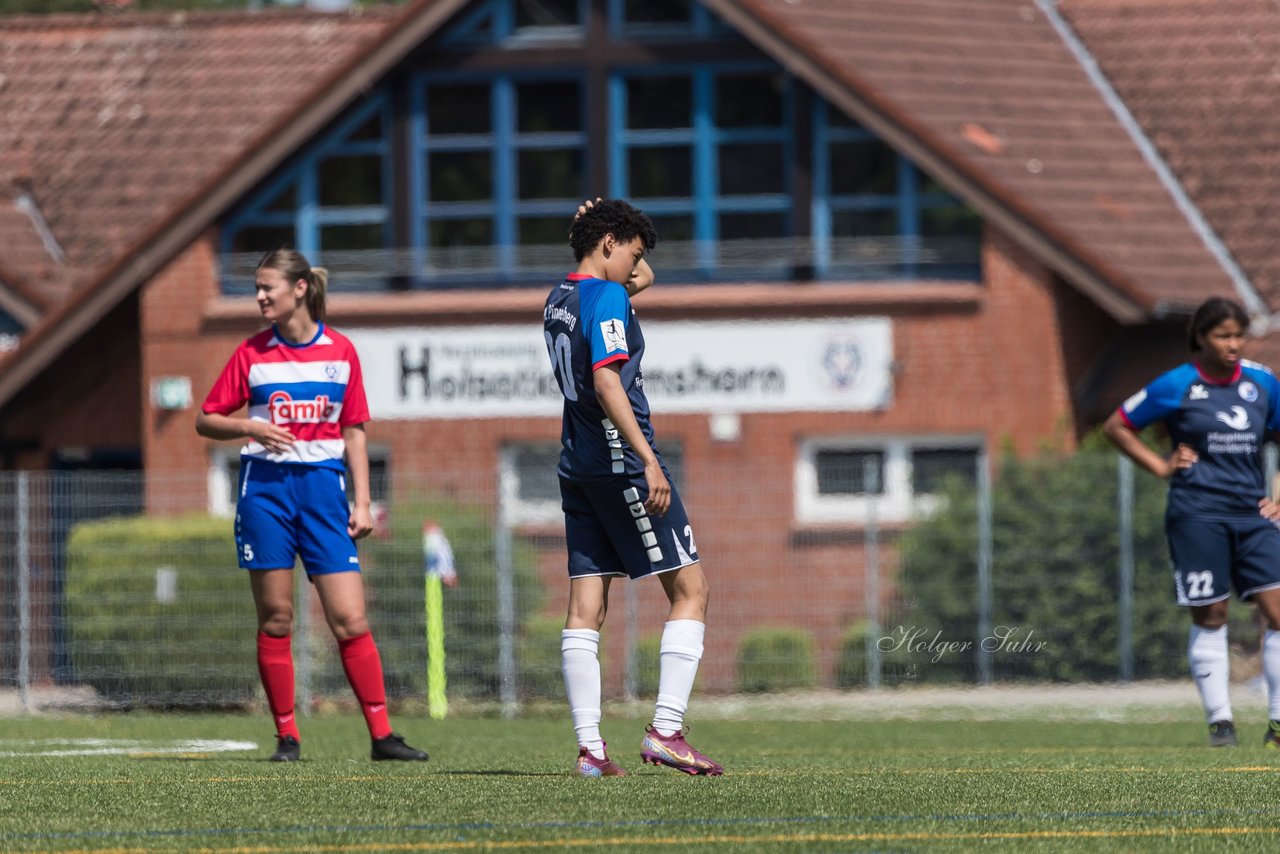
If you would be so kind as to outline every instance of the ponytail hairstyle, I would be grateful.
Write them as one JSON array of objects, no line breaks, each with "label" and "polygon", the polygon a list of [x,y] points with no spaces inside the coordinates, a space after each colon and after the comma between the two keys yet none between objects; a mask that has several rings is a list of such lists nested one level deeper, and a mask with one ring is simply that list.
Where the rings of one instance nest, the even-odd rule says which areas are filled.
[{"label": "ponytail hairstyle", "polygon": [[308,286],[304,299],[304,303],[312,319],[318,323],[325,321],[326,309],[326,294],[329,275],[327,269],[320,267],[311,267],[306,258],[298,251],[282,248],[266,253],[254,269],[270,269],[278,271],[291,284],[299,280],[305,281]]},{"label": "ponytail hairstyle", "polygon": [[1222,297],[1213,297],[1206,300],[1197,308],[1188,325],[1189,348],[1192,355],[1200,351],[1200,337],[1227,320],[1235,320],[1239,325],[1242,332],[1248,332],[1250,320],[1243,307],[1233,300]]}]

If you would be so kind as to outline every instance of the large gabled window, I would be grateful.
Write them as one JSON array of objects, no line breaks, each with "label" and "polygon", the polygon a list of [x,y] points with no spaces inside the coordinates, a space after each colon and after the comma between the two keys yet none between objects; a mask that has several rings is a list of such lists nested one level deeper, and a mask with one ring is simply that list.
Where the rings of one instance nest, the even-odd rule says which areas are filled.
[{"label": "large gabled window", "polygon": [[573,264],[566,239],[573,211],[583,198],[598,195],[627,197],[653,217],[661,240],[652,260],[665,285],[751,281],[979,279],[979,217],[903,156],[834,107],[693,0],[485,0],[465,8],[403,69],[243,204],[224,224],[227,282],[236,285],[264,250],[291,244],[334,272],[333,289],[542,286]]}]

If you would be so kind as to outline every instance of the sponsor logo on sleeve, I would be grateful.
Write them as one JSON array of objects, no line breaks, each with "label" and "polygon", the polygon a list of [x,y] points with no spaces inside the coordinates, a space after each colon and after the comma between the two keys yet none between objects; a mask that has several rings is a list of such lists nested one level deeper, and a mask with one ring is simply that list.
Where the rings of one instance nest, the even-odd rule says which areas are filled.
[{"label": "sponsor logo on sleeve", "polygon": [[621,321],[616,319],[611,319],[601,323],[600,327],[606,351],[611,352],[619,351],[628,352],[625,329]]}]

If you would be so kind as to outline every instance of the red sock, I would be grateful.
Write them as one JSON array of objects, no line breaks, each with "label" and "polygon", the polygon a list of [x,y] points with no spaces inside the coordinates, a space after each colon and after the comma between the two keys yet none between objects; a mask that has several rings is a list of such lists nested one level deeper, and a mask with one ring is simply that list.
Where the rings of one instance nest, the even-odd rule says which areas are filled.
[{"label": "red sock", "polygon": [[279,737],[290,736],[298,740],[299,736],[294,713],[295,696],[294,673],[290,636],[275,637],[259,632],[257,636],[257,659],[261,679]]},{"label": "red sock", "polygon": [[379,653],[370,632],[365,634],[339,641],[344,671],[360,705],[372,738],[380,740],[392,732],[386,708],[385,687]]}]

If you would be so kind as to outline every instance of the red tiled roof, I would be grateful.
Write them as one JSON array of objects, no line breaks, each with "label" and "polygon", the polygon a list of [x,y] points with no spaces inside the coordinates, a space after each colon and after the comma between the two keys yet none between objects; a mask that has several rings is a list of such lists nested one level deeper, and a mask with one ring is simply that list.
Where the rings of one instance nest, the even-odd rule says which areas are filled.
[{"label": "red tiled roof", "polygon": [[1280,231],[1280,58],[1280,7],[1272,0],[1062,0],[1062,11],[1202,212],[1273,311],[1280,310],[1280,253],[1275,250]]},{"label": "red tiled roof", "polygon": [[951,163],[1040,232],[1150,310],[1164,304],[1193,305],[1209,294],[1236,295],[1227,273],[1208,250],[1052,24],[1033,3],[1004,0],[882,0],[876,3],[830,0],[708,0],[730,19],[736,7],[751,15],[878,113]]},{"label": "red tiled roof", "polygon": [[[317,84],[384,32],[398,10],[382,9],[343,18],[306,12],[163,14],[25,17],[0,19],[0,187],[0,237],[6,248],[6,263],[35,287],[47,287],[54,298],[70,278],[81,284],[130,250],[197,190],[229,166],[315,91]],[[25,216],[14,216],[13,201],[21,188],[30,193],[66,255],[66,269],[58,270]],[[21,232],[27,239],[9,242]]]},{"label": "red tiled roof", "polygon": [[0,247],[4,248],[0,261],[0,282],[17,293],[35,309],[44,309],[66,297],[68,291],[69,271],[63,263],[48,251],[31,217],[18,206],[22,195],[19,190],[11,195],[0,194]]}]

